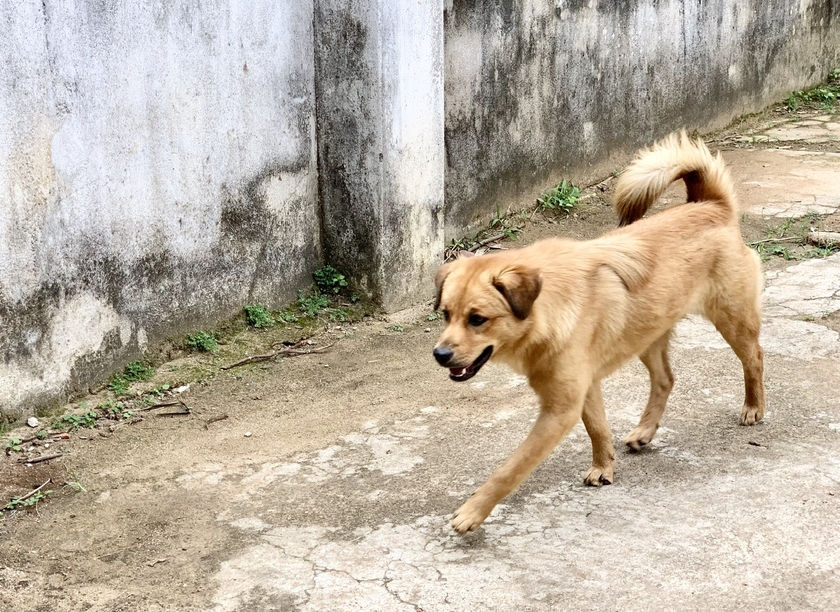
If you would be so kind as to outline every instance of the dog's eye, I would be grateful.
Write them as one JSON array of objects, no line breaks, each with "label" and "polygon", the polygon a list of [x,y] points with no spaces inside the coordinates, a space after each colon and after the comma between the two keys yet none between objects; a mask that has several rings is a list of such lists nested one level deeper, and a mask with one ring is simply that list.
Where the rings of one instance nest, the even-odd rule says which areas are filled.
[{"label": "dog's eye", "polygon": [[477,327],[482,325],[487,322],[487,318],[477,314],[473,314],[469,316],[468,322],[470,326]]}]

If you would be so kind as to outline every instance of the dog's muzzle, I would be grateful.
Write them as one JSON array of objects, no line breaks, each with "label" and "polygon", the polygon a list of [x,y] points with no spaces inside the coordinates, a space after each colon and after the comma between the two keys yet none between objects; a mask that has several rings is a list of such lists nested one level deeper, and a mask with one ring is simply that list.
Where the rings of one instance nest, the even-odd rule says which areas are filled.
[{"label": "dog's muzzle", "polygon": [[450,368],[450,380],[461,382],[468,380],[477,374],[480,369],[491,357],[493,350],[492,345],[485,348],[476,360],[467,366],[461,367],[452,367],[450,364],[454,354],[450,348],[437,347],[433,350],[433,354],[438,363],[442,366]]}]

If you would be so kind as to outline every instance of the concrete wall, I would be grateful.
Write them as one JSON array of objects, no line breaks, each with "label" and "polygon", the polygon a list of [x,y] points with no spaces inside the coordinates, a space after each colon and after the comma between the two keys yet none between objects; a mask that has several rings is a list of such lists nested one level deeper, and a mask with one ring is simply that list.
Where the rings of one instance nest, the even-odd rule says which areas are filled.
[{"label": "concrete wall", "polygon": [[707,130],[815,82],[840,63],[840,2],[799,0],[641,0],[635,3],[570,0],[432,0],[172,1],[22,0],[0,2],[0,225],[0,411],[19,415],[25,407],[52,403],[113,371],[158,339],[215,323],[257,300],[278,307],[311,282],[310,273],[325,260],[340,268],[391,311],[426,298],[446,240],[466,234],[501,208],[531,206],[540,190],[568,176],[580,183],[613,169],[639,146],[681,125]]},{"label": "concrete wall", "polygon": [[310,273],[320,262],[315,137],[312,1],[119,2],[22,0],[1,3],[0,72],[0,411],[14,414],[27,405],[50,403],[100,377],[138,354],[149,341],[226,318],[250,301],[281,304],[311,282]]},{"label": "concrete wall", "polygon": [[443,55],[442,7],[438,0],[412,0],[404,3],[391,0],[317,0],[316,5],[317,110],[320,186],[326,259],[342,270],[352,271],[354,281],[390,311],[426,299],[443,250],[444,144]]},{"label": "concrete wall", "polygon": [[637,147],[684,125],[706,131],[726,125],[734,116],[758,110],[786,96],[791,91],[815,84],[840,64],[840,3],[826,0],[641,0],[635,3],[588,0],[449,0],[445,16],[446,184],[446,240],[463,235],[466,229],[485,222],[495,211],[495,205],[532,206],[539,191],[568,176],[579,182],[600,177],[625,161]]}]

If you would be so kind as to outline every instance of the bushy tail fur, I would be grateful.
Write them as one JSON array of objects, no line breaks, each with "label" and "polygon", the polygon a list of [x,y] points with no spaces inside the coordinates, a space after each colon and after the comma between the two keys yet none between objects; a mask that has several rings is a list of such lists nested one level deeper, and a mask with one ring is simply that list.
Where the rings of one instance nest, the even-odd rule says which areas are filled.
[{"label": "bushy tail fur", "polygon": [[720,154],[713,155],[701,140],[692,140],[684,130],[670,135],[653,145],[650,149],[642,150],[621,175],[616,186],[615,204],[622,226],[631,224],[641,218],[673,181],[683,179],[687,187],[687,202],[710,201],[728,209],[732,218],[737,218],[737,204],[730,175]]}]

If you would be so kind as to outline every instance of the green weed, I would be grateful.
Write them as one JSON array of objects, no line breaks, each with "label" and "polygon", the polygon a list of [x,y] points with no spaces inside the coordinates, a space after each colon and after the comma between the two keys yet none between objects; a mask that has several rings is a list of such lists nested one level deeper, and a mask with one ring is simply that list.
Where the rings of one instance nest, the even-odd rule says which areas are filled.
[{"label": "green weed", "polygon": [[88,428],[95,428],[99,414],[95,411],[90,411],[80,414],[66,414],[59,418],[53,421],[52,426],[55,429],[63,429],[67,431],[75,431],[81,427]]},{"label": "green weed", "polygon": [[72,480],[65,481],[64,487],[70,488],[77,493],[82,493],[86,492],[86,488],[83,486],[75,472],[71,472],[70,476]]},{"label": "green weed", "polygon": [[313,278],[316,286],[321,293],[334,295],[339,293],[349,285],[344,275],[331,266],[326,265],[321,268],[313,272]]},{"label": "green weed", "polygon": [[150,390],[149,394],[159,397],[171,389],[171,386],[167,384],[163,384]]},{"label": "green weed", "polygon": [[198,352],[207,352],[212,353],[216,351],[218,347],[218,343],[216,337],[208,332],[200,331],[193,334],[187,334],[186,339],[187,346],[192,350]]},{"label": "green weed", "polygon": [[567,212],[571,211],[580,198],[580,189],[574,185],[567,179],[563,179],[559,184],[543,193],[543,194],[537,201],[543,210],[551,210]]},{"label": "green weed", "polygon": [[277,320],[283,323],[296,323],[299,321],[299,317],[292,313],[284,310],[277,313]]},{"label": "green weed", "polygon": [[15,497],[4,506],[3,510],[12,511],[34,507],[49,494],[53,493],[52,489],[44,491],[39,491],[28,497],[23,496]]},{"label": "green weed", "polygon": [[463,238],[459,239],[453,239],[449,245],[448,250],[452,251],[456,251],[467,250],[471,247],[472,241],[467,238]]},{"label": "green weed", "polygon": [[128,409],[123,402],[115,401],[110,399],[99,404],[98,409],[101,410],[103,417],[114,420],[118,420],[128,418],[132,416],[134,412]]},{"label": "green weed", "polygon": [[393,325],[386,326],[386,329],[390,331],[397,332],[404,332],[405,330],[403,326],[397,324],[393,324]]},{"label": "green weed", "polygon": [[5,446],[5,450],[7,455],[13,452],[19,452],[22,450],[21,441],[19,438],[12,438],[7,441]]},{"label": "green weed", "polygon": [[792,253],[788,247],[780,246],[772,246],[769,251],[769,255],[777,255],[782,257],[786,260],[793,260],[797,259],[796,255]]},{"label": "green weed", "polygon": [[154,374],[154,368],[141,361],[127,363],[123,372],[113,375],[108,384],[108,389],[118,396],[127,394],[131,383],[133,382],[149,380]]},{"label": "green weed", "polygon": [[124,369],[124,377],[130,382],[145,381],[151,379],[155,371],[152,367],[140,361],[135,361],[126,365]]},{"label": "green weed", "polygon": [[343,307],[338,307],[330,310],[329,317],[331,322],[345,322],[349,320],[351,313],[350,309]]},{"label": "green weed", "polygon": [[118,396],[127,394],[130,384],[122,375],[116,373],[110,380],[108,384],[108,389]]},{"label": "green weed", "polygon": [[810,259],[817,258],[821,258],[823,259],[832,255],[835,253],[840,252],[840,246],[833,244],[826,246],[817,246],[812,248],[805,252],[804,257]]},{"label": "green weed", "polygon": [[[807,236],[813,226],[823,219],[824,215],[814,212],[810,212],[799,218],[789,218],[774,226],[768,227],[765,231],[765,239],[753,242],[748,245],[756,250],[764,262],[777,255],[787,260],[795,260],[827,257],[839,249],[834,246],[819,246],[806,250],[801,248],[807,241]],[[792,247],[797,249],[792,251]]]},{"label": "green weed", "polygon": [[300,289],[298,292],[298,309],[308,317],[315,317],[322,311],[329,307],[331,303],[328,297],[317,292],[315,292],[307,296]]},{"label": "green weed", "polygon": [[826,110],[832,110],[840,100],[840,68],[831,71],[824,83],[810,90],[804,91],[795,91],[790,94],[786,101],[786,105],[789,110],[795,111],[802,107],[819,107]]},{"label": "green weed", "polygon": [[268,309],[259,303],[251,306],[245,306],[244,310],[248,324],[255,328],[267,328],[274,325],[275,321]]}]

